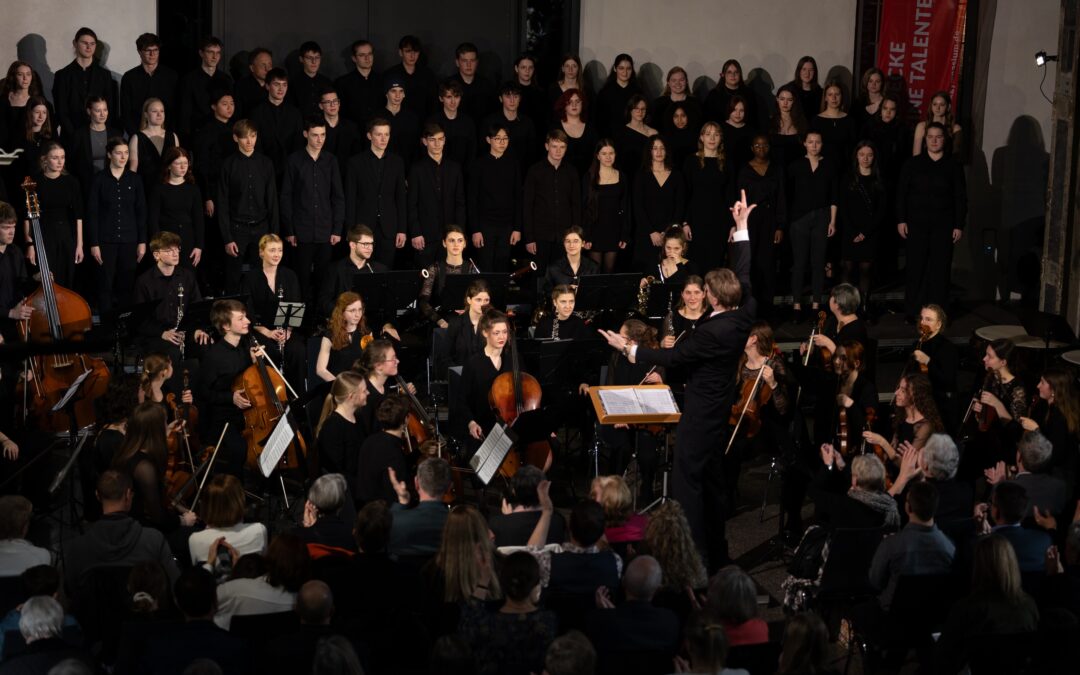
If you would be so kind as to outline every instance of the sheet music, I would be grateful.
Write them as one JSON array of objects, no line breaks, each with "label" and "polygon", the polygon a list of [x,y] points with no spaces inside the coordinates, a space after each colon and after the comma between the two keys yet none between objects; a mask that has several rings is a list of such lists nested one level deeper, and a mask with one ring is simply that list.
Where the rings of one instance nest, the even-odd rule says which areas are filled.
[{"label": "sheet music", "polygon": [[269,478],[286,451],[296,434],[288,421],[289,408],[286,408],[285,413],[279,420],[264,447],[263,451],[259,457],[259,467],[264,477]]},{"label": "sheet music", "polygon": [[665,388],[663,389],[637,389],[633,390],[641,406],[641,409],[644,414],[674,414],[679,412],[674,398],[670,389]]},{"label": "sheet music", "polygon": [[471,467],[484,484],[488,484],[497,472],[513,443],[513,439],[507,432],[507,428],[497,422],[469,462]]},{"label": "sheet music", "polygon": [[642,406],[633,389],[629,388],[623,389],[603,389],[598,392],[605,411],[607,415],[634,415],[643,414]]},{"label": "sheet music", "polygon": [[61,412],[63,409],[78,390],[81,385],[93,371],[89,369],[81,374],[72,384],[61,399],[51,408],[52,412]]}]

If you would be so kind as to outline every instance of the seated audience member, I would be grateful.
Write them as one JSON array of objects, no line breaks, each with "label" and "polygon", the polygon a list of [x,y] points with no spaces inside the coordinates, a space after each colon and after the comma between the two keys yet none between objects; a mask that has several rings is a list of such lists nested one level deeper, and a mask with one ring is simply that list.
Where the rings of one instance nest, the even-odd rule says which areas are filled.
[{"label": "seated audience member", "polygon": [[92,668],[96,665],[90,654],[65,642],[61,635],[64,621],[64,610],[56,599],[47,595],[40,595],[29,598],[21,607],[18,629],[27,647],[21,653],[4,662],[0,667],[0,675],[27,675],[48,673],[53,666],[67,659],[73,658],[84,663]]},{"label": "seated audience member", "polygon": [[172,581],[179,577],[179,571],[167,542],[161,532],[143,526],[128,515],[133,499],[132,479],[126,474],[111,470],[103,472],[97,483],[96,494],[104,515],[82,535],[65,541],[63,551],[65,587],[70,591],[80,587],[82,578],[94,568],[110,566],[131,566],[146,559],[159,561]]},{"label": "seated audience member", "polygon": [[717,572],[710,582],[709,587],[707,608],[711,617],[723,626],[729,646],[734,647],[738,646],[763,643],[768,641],[768,625],[758,616],[757,603],[757,593],[755,583],[747,573],[735,565],[728,565]]},{"label": "seated audience member", "polygon": [[393,521],[390,537],[389,554],[397,559],[403,556],[430,556],[437,552],[449,509],[442,500],[451,483],[451,469],[449,464],[441,458],[428,458],[419,465],[413,484],[420,499],[415,507],[409,508],[411,496],[405,482],[398,480],[392,467],[387,469],[399,500],[390,506]]},{"label": "seated audience member", "polygon": [[[1056,546],[1047,552],[1047,576],[1042,585],[1040,603],[1040,608],[1062,607],[1076,615],[1080,615],[1080,514],[1076,514],[1067,529],[1064,545],[1064,555],[1060,554]],[[1077,510],[1080,512],[1080,503]]]},{"label": "seated audience member", "polygon": [[704,563],[690,533],[689,526],[682,508],[676,500],[668,500],[652,513],[645,530],[644,548],[659,562],[663,575],[660,594],[667,594],[685,596],[686,588],[703,589],[708,585],[708,578]]},{"label": "seated audience member", "polygon": [[669,609],[652,606],[652,599],[662,583],[662,571],[656,559],[648,555],[638,555],[627,566],[622,582],[626,600],[617,606],[611,601],[608,589],[602,586],[596,590],[597,610],[590,614],[587,624],[587,632],[602,661],[616,652],[637,651],[669,652],[672,657],[678,647],[680,626],[677,615]]},{"label": "seated audience member", "polygon": [[478,674],[526,674],[539,671],[543,664],[544,654],[556,634],[556,618],[553,612],[538,609],[540,594],[539,566],[535,558],[527,552],[518,551],[504,559],[499,569],[499,578],[504,597],[502,607],[495,612],[474,599],[462,605],[459,633],[470,644]]},{"label": "seated audience member", "polygon": [[974,637],[1032,632],[1039,626],[1039,612],[1034,601],[1021,587],[1021,572],[1014,549],[1005,538],[995,534],[980,540],[975,546],[970,595],[953,604],[937,644],[936,665],[940,672],[957,672],[963,664],[966,643]]},{"label": "seated audience member", "polygon": [[162,625],[147,638],[143,650],[140,672],[159,675],[184,673],[190,665],[201,659],[209,659],[216,663],[224,673],[248,673],[248,648],[246,643],[216,625],[213,620],[217,604],[216,589],[213,576],[200,566],[186,569],[173,587],[173,594],[178,608],[183,616],[183,623],[170,622]]},{"label": "seated audience member", "polygon": [[[720,624],[716,623],[704,612],[699,612],[689,619],[683,632],[686,656],[679,655],[675,657],[676,672],[695,673],[710,673],[718,675],[749,675],[746,670],[725,668],[730,645],[724,630]],[[825,671],[809,670],[805,673],[820,673]]]},{"label": "seated audience member", "polygon": [[295,611],[299,619],[299,629],[292,634],[281,636],[273,641],[268,647],[261,670],[266,673],[286,675],[307,672],[312,663],[318,641],[335,633],[330,624],[335,611],[334,597],[329,586],[321,581],[314,580],[304,583],[297,596]]},{"label": "seated audience member", "polygon": [[[24,597],[47,596],[60,600],[60,575],[57,569],[49,565],[38,565],[26,569],[20,576],[24,593]],[[12,645],[5,646],[5,637],[8,632],[18,633],[21,614],[21,606],[13,609],[6,614],[0,622],[0,661],[5,653],[5,648],[11,652]],[[73,636],[79,635],[79,623],[72,614],[65,614],[62,626],[65,637],[69,634]]]},{"label": "seated audience member", "polygon": [[938,489],[938,504],[934,517],[938,523],[970,517],[974,503],[974,495],[970,482],[957,480],[956,475],[960,460],[959,451],[953,439],[948,434],[932,434],[923,448],[919,464],[924,480],[933,484]]},{"label": "seated audience member", "polygon": [[1008,480],[995,486],[989,507],[985,504],[976,505],[976,520],[983,534],[991,533],[999,535],[1011,544],[1021,572],[1040,572],[1044,570],[1046,550],[1052,545],[1049,535],[1044,531],[1024,528],[1021,524],[1030,502],[1023,486]]},{"label": "seated audience member", "polygon": [[240,480],[230,474],[217,474],[210,481],[200,501],[200,517],[206,526],[203,530],[193,533],[188,540],[189,551],[193,565],[207,560],[210,546],[220,536],[242,556],[249,553],[264,554],[267,544],[267,528],[262,522],[244,523],[245,505],[245,493]]},{"label": "seated audience member", "polygon": [[428,672],[446,675],[473,675],[476,671],[475,660],[468,642],[458,634],[440,636],[434,643],[428,664]]},{"label": "seated audience member", "polygon": [[887,611],[891,604],[898,580],[902,576],[948,574],[952,568],[956,547],[934,522],[934,514],[937,509],[938,493],[933,483],[929,481],[915,482],[906,492],[905,509],[909,522],[898,533],[883,540],[874,554],[869,573],[870,582],[882,592],[878,597],[881,608]]},{"label": "seated audience member", "polygon": [[575,594],[592,594],[600,586],[617,589],[622,574],[623,560],[613,551],[599,549],[598,544],[603,537],[604,525],[603,508],[593,500],[582,500],[572,509],[569,527],[569,541],[563,544],[544,546],[554,507],[549,496],[550,482],[544,481],[538,488],[538,494],[541,505],[542,515],[529,541],[529,550],[537,557],[540,564],[542,584],[548,591]]},{"label": "seated audience member", "polygon": [[786,624],[782,641],[782,648],[777,675],[831,674],[837,672],[827,667],[829,655],[829,632],[824,622],[817,614],[806,612],[791,617]]},{"label": "seated audience member", "polygon": [[635,543],[640,543],[644,538],[648,520],[647,516],[633,512],[633,499],[630,490],[622,476],[618,475],[598,476],[592,483],[590,496],[603,507],[605,522],[604,536],[622,555]]},{"label": "seated audience member", "polygon": [[579,631],[570,631],[554,640],[549,647],[544,659],[544,675],[595,675],[597,654],[587,637]]},{"label": "seated audience member", "polygon": [[319,639],[316,645],[310,671],[311,675],[336,675],[340,674],[355,675],[363,675],[364,671],[354,647],[346,638],[340,635],[331,635]]},{"label": "seated audience member", "polygon": [[[266,555],[266,575],[255,579],[235,578],[220,585],[217,590],[217,606],[213,621],[219,626],[228,630],[233,616],[263,614],[291,611],[294,606],[297,592],[309,575],[310,558],[307,548],[299,537],[289,534],[283,534],[275,537],[271,542]],[[216,552],[212,546],[209,563],[213,565]]]},{"label": "seated audience member", "polygon": [[[1043,514],[1059,516],[1066,510],[1066,482],[1051,474],[1053,449],[1051,442],[1038,431],[1031,431],[1023,434],[1017,446],[1016,461],[1016,473],[1010,481],[1023,487],[1028,497],[1028,504],[1025,514],[1025,518],[1033,517],[1036,507]],[[985,474],[988,482],[992,484],[999,483],[1007,478],[1005,463],[1000,460],[995,467],[986,469]]]},{"label": "seated audience member", "polygon": [[[536,487],[544,480],[544,473],[540,468],[530,465],[525,465],[520,467],[515,475],[511,478],[509,495],[503,499],[501,512],[489,517],[488,525],[495,537],[496,547],[526,545],[541,516],[541,509]],[[565,542],[565,520],[560,513],[554,511],[545,543],[550,544]]]},{"label": "seated audience member", "polygon": [[0,496],[0,577],[12,577],[21,575],[26,569],[39,565],[50,565],[51,556],[48,550],[35,546],[26,540],[33,509],[32,503],[23,496],[15,495]]},{"label": "seated audience member", "polygon": [[882,527],[895,531],[901,523],[895,499],[885,491],[885,467],[875,455],[858,455],[851,461],[850,479],[846,474],[844,457],[828,443],[821,446],[821,456],[824,466],[815,479],[811,489],[818,519],[834,528],[859,528]]},{"label": "seated audience member", "polygon": [[435,635],[452,633],[458,626],[460,604],[471,599],[483,601],[501,598],[502,594],[498,576],[494,572],[494,552],[485,520],[477,508],[471,505],[462,505],[452,510],[448,515],[439,549],[434,558],[420,572],[420,601],[428,629]]},{"label": "seated audience member", "polygon": [[171,582],[158,561],[142,561],[133,566],[128,576],[126,587],[130,600],[131,613],[136,620],[154,621],[164,618],[174,617],[171,587]]},{"label": "seated audience member", "polygon": [[303,526],[294,532],[306,545],[312,560],[316,560],[329,555],[342,555],[351,556],[356,550],[351,526],[342,515],[349,497],[347,484],[344,475],[335,473],[321,476],[314,481],[309,489],[303,516]]}]

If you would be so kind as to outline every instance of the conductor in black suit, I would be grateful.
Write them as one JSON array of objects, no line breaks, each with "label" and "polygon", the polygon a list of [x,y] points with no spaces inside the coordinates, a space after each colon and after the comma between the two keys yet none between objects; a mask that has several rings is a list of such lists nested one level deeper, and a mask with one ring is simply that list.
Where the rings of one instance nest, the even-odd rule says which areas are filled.
[{"label": "conductor in black suit", "polygon": [[717,570],[729,561],[724,522],[728,497],[724,485],[723,450],[728,432],[727,420],[734,393],[738,362],[755,317],[756,303],[750,291],[750,247],[746,219],[755,206],[747,205],[745,191],[731,209],[736,225],[731,251],[734,269],[715,269],[706,275],[706,292],[713,311],[699,322],[695,331],[671,349],[653,349],[629,345],[620,334],[609,331],[600,331],[612,347],[622,352],[630,361],[670,368],[683,367],[688,372],[684,408],[676,432],[676,446],[673,481],[673,496],[683,507],[695,539],[707,556],[710,571]]}]

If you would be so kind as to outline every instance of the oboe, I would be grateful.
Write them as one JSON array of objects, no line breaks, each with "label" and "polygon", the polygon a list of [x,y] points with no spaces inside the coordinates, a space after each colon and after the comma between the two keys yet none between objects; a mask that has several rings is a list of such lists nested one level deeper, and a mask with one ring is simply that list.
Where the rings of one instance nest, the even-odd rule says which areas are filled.
[{"label": "oboe", "polygon": [[[278,339],[279,353],[282,360],[282,364],[284,364],[284,351],[285,339]],[[279,303],[284,300],[284,291],[283,286],[279,285],[277,289],[277,296]],[[282,327],[283,333],[287,330],[285,327]]]},{"label": "oboe", "polygon": [[184,314],[184,289],[182,283],[177,283],[177,318],[174,332],[180,333],[180,340],[179,349],[182,362],[185,358],[185,342],[183,334],[179,331]]}]

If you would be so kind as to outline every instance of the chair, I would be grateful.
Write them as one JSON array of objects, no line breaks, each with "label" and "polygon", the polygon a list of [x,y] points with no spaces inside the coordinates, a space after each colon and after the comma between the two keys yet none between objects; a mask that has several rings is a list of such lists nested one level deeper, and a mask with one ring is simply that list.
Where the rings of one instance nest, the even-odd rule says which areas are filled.
[{"label": "chair", "polygon": [[883,527],[869,528],[836,528],[830,536],[828,543],[828,556],[823,567],[819,589],[815,601],[833,637],[838,634],[841,620],[849,616],[851,608],[860,603],[876,598],[878,592],[870,583],[868,574],[874,554],[883,536]]},{"label": "chair", "polygon": [[232,616],[229,631],[232,635],[247,640],[253,648],[272,641],[276,638],[296,632],[299,628],[299,619],[296,613],[292,611],[264,614],[238,615]]},{"label": "chair", "polygon": [[752,675],[771,675],[776,671],[782,646],[779,642],[766,642],[758,644],[734,646],[730,648],[725,667],[732,669],[745,669]]}]

